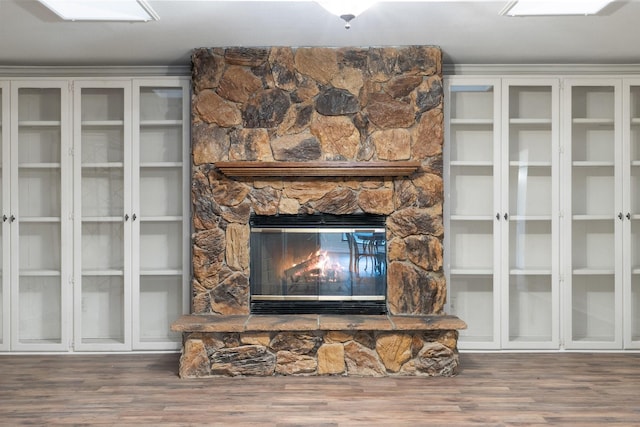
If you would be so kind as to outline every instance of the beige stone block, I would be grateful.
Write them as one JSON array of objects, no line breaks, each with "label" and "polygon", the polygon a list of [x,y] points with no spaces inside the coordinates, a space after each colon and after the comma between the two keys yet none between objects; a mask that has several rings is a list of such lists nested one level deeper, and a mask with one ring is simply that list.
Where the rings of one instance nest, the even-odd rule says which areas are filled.
[{"label": "beige stone block", "polygon": [[320,83],[324,84],[328,84],[338,72],[337,56],[335,49],[327,48],[313,47],[311,48],[298,48],[295,53],[294,60],[297,71],[314,79]]},{"label": "beige stone block", "polygon": [[198,339],[187,339],[184,344],[183,353],[180,359],[179,370],[179,374],[181,378],[190,378],[207,376],[211,374],[210,364],[203,341]]},{"label": "beige stone block", "polygon": [[318,364],[318,374],[322,375],[335,374],[340,374],[344,373],[346,368],[344,356],[344,348],[342,344],[338,343],[333,343],[331,344],[325,344],[320,347],[317,352]]},{"label": "beige stone block", "polygon": [[358,196],[358,203],[361,209],[366,213],[387,215],[394,211],[393,196],[393,190],[384,188],[382,189],[366,189],[361,191]]},{"label": "beige stone block", "polygon": [[377,156],[379,160],[394,161],[409,160],[411,155],[411,135],[409,131],[405,129],[389,129],[375,132],[371,135],[371,139],[376,149]]},{"label": "beige stone block", "polygon": [[364,80],[362,70],[357,69],[352,67],[344,67],[346,68],[339,69],[338,73],[334,76],[331,82],[334,87],[345,89],[357,97],[359,95],[364,83]]},{"label": "beige stone block", "polygon": [[199,113],[202,120],[208,123],[214,123],[222,127],[230,127],[241,124],[242,120],[240,110],[232,103],[225,100],[221,97],[211,90],[203,90],[196,98],[194,102],[194,109]]},{"label": "beige stone block", "polygon": [[394,333],[390,334],[384,334],[377,337],[376,342],[376,350],[387,370],[394,372],[398,372],[404,363],[408,361],[411,357],[411,349],[412,339],[410,335],[406,334],[399,334]]},{"label": "beige stone block", "polygon": [[242,224],[232,223],[227,226],[226,233],[226,261],[228,266],[233,269],[243,271],[247,270],[249,267],[249,239],[250,229],[248,224]]},{"label": "beige stone block", "polygon": [[259,345],[267,347],[269,345],[271,338],[269,332],[245,332],[240,334],[240,343],[247,345]]},{"label": "beige stone block", "polygon": [[297,214],[300,208],[300,204],[297,200],[289,198],[284,197],[280,199],[278,210],[279,214]]},{"label": "beige stone block", "polygon": [[335,157],[340,157],[349,160],[354,160],[360,143],[360,134],[353,123],[348,117],[342,116],[324,116],[319,114],[315,114],[310,126],[311,133],[317,137],[321,144],[324,156]]},{"label": "beige stone block", "polygon": [[276,362],[275,373],[283,375],[298,375],[311,374],[315,373],[318,366],[315,358],[308,355],[303,355],[288,351],[279,351],[276,355]]},{"label": "beige stone block", "polygon": [[345,355],[345,360],[347,367],[348,375],[365,376],[385,376],[386,372],[385,367],[378,357],[376,352],[354,341],[350,341],[344,345]]},{"label": "beige stone block", "polygon": [[325,335],[324,339],[326,343],[343,343],[353,339],[353,334],[349,332],[341,331],[328,331]]}]

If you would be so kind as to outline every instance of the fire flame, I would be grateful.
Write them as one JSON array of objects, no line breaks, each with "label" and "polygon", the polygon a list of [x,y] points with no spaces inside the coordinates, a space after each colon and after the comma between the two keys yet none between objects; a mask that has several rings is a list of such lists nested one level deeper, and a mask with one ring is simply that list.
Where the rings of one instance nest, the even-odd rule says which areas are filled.
[{"label": "fire flame", "polygon": [[301,278],[314,279],[320,279],[326,282],[335,282],[339,280],[339,273],[344,270],[343,266],[337,262],[333,262],[331,258],[326,250],[319,250],[310,254],[307,258],[300,262],[292,265],[291,270],[300,265],[300,269],[296,271],[289,277],[295,281],[297,281]]}]

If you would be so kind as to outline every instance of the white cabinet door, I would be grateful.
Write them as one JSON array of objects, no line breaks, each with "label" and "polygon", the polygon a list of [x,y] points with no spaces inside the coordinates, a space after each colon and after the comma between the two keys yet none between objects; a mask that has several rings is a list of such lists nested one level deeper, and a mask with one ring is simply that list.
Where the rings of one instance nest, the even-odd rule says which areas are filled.
[{"label": "white cabinet door", "polygon": [[131,349],[131,224],[136,218],[131,206],[131,82],[75,81],[74,86],[74,182],[75,270],[74,291],[75,349],[84,351],[117,350]]},{"label": "white cabinet door", "polygon": [[446,80],[446,92],[449,107],[447,111],[447,143],[445,147],[445,176],[446,198],[444,214],[447,228],[445,235],[445,259],[448,287],[448,311],[465,320],[469,328],[460,332],[459,348],[491,349],[499,347],[500,305],[500,247],[497,235],[501,222],[498,214],[500,203],[500,95],[501,87],[499,79],[479,79],[459,77],[452,77]]},{"label": "white cabinet door", "polygon": [[624,221],[622,199],[623,192],[622,147],[621,80],[599,78],[595,79],[566,79],[564,89],[564,117],[565,193],[568,197],[563,197],[566,238],[565,250],[568,255],[563,261],[565,267],[564,300],[565,339],[567,348],[584,349],[619,349],[622,345],[622,272],[623,265],[622,240]]},{"label": "white cabinet door", "polygon": [[559,79],[483,79],[452,77],[447,80],[448,114],[448,134],[445,149],[446,187],[445,219],[447,226],[445,250],[449,289],[449,311],[467,321],[468,329],[460,334],[460,348],[477,349],[518,348],[559,348],[558,198],[559,178]]},{"label": "white cabinet door", "polygon": [[10,213],[9,209],[10,205],[10,181],[9,177],[10,167],[10,102],[10,85],[8,81],[0,81],[0,165],[1,169],[0,174],[0,202],[1,206],[0,215],[3,219],[2,225],[0,229],[1,234],[0,241],[1,278],[0,285],[0,351],[8,351],[10,348],[10,282],[10,225],[8,221],[4,219],[9,217]]},{"label": "white cabinet door", "polygon": [[500,276],[502,293],[501,311],[503,315],[502,332],[502,348],[558,348],[559,342],[558,235],[558,223],[559,147],[559,79],[528,78],[524,79],[503,79],[502,93],[501,194],[501,206],[499,210],[501,259],[502,263]]},{"label": "white cabinet door", "polygon": [[189,82],[184,79],[149,80],[135,80],[133,105],[134,117],[134,164],[133,177],[134,211],[138,213],[138,219],[134,224],[135,234],[133,256],[134,271],[139,272],[134,279],[133,294],[134,305],[133,326],[134,349],[143,350],[180,349],[182,335],[170,331],[170,324],[188,310],[190,265],[189,256],[190,217],[189,212],[189,150],[190,106]]},{"label": "white cabinet door", "polygon": [[625,80],[623,87],[623,155],[624,197],[622,210],[624,227],[623,251],[624,257],[624,287],[623,291],[624,311],[624,348],[640,349],[640,78]]},{"label": "white cabinet door", "polygon": [[11,89],[11,142],[10,146],[11,168],[11,204],[8,221],[11,229],[11,309],[12,351],[42,351],[67,350],[69,346],[70,279],[70,234],[69,205],[70,189],[69,172],[70,127],[68,85],[66,81],[13,81]]}]

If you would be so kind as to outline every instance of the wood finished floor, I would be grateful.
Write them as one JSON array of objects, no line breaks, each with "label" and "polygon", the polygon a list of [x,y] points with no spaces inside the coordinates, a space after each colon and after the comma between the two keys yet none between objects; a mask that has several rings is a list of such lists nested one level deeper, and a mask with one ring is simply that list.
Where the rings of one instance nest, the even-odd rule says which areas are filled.
[{"label": "wood finished floor", "polygon": [[394,378],[308,377],[228,378],[185,380],[177,378],[178,354],[130,355],[4,355],[0,356],[0,425],[123,425],[298,426],[515,426],[531,425],[604,426],[615,425],[640,426],[640,354],[585,354],[569,353],[537,354],[492,354],[462,353],[461,358],[462,370],[456,378],[406,377]]}]

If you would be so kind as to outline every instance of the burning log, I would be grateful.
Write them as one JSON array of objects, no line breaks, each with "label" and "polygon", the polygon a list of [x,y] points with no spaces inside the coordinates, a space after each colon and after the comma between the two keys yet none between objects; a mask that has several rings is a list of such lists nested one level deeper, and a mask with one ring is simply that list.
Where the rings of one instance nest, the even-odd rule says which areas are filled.
[{"label": "burning log", "polygon": [[326,254],[319,251],[310,256],[305,260],[285,270],[284,273],[285,278],[289,283],[308,282],[314,282],[322,275],[326,258]]}]

